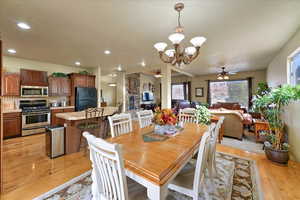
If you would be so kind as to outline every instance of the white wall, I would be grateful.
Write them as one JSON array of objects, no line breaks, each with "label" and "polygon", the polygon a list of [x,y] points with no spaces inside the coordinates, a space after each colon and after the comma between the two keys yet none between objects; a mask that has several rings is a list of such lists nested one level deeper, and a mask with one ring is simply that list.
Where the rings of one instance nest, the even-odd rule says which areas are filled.
[{"label": "white wall", "polygon": [[14,57],[4,56],[3,59],[3,63],[4,71],[11,72],[19,72],[21,68],[30,69],[34,70],[47,71],[49,76],[50,75],[54,72],[70,73],[75,72],[83,71],[84,70],[91,71],[91,69],[83,68],[84,67],[68,66],[55,64],[44,62],[37,61],[25,59],[18,58]]},{"label": "white wall", "polygon": [[[267,72],[267,80],[270,86],[273,87],[284,84],[287,84],[287,59],[296,49],[300,47],[300,28],[295,35],[291,38],[279,52],[277,55],[272,61],[268,67]],[[291,146],[291,154],[293,159],[300,161],[300,125],[299,121],[300,117],[300,101],[291,104],[287,107],[285,112],[284,117],[287,127],[289,139],[289,142]]]},{"label": "white wall", "polygon": [[107,105],[110,106],[116,106],[116,87],[111,87],[107,85],[109,84],[105,82],[101,82],[102,91],[102,95],[104,99],[105,102],[107,102]]}]

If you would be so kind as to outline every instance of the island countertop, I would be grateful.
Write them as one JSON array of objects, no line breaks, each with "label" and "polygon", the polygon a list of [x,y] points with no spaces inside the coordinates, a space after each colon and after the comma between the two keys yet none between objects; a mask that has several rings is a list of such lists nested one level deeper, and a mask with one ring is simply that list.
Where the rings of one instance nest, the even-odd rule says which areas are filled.
[{"label": "island countertop", "polygon": [[[85,118],[85,111],[81,111],[77,112],[73,112],[61,113],[57,113],[56,116],[58,118],[70,121],[84,120]],[[118,109],[118,107],[104,107],[104,111],[103,116],[109,116],[116,112]]]}]

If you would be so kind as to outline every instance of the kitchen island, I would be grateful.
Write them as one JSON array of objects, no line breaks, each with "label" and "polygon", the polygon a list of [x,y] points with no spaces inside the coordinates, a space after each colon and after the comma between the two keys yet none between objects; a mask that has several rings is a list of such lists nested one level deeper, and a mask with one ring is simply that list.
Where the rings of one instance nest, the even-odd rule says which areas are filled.
[{"label": "kitchen island", "polygon": [[[77,112],[57,113],[56,116],[58,119],[58,123],[65,126],[65,154],[69,154],[74,153],[79,151],[80,143],[80,139],[82,132],[77,127],[79,124],[84,122],[85,118],[85,111],[81,111]],[[104,107],[103,117],[104,116],[110,116],[115,113],[118,109],[117,107]],[[108,136],[107,135],[108,128],[107,128],[103,130],[105,130],[104,136]],[[103,126],[107,126],[107,120],[103,122],[102,121]]]}]

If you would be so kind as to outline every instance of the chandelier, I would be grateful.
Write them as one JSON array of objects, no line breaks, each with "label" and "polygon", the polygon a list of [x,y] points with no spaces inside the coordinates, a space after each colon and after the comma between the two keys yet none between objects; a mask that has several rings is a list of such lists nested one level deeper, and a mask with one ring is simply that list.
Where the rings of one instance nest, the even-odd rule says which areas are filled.
[{"label": "chandelier", "polygon": [[185,47],[187,48],[181,48],[180,43],[185,37],[183,33],[183,26],[181,26],[180,19],[181,15],[180,14],[184,7],[184,3],[178,3],[174,5],[174,9],[178,12],[178,24],[175,30],[175,33],[171,34],[168,38],[172,43],[174,47],[174,49],[170,49],[166,50],[167,44],[163,42],[156,43],[154,46],[157,50],[159,54],[161,60],[165,63],[169,63],[173,65],[181,66],[182,63],[186,64],[186,65],[191,63],[199,54],[199,51],[202,44],[206,41],[206,37],[200,37],[198,36],[191,39],[190,41],[193,46]]}]

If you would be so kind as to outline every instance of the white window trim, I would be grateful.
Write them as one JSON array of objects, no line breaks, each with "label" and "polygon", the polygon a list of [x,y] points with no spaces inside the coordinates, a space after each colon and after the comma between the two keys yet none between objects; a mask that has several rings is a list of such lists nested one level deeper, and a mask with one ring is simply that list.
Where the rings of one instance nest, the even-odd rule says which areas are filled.
[{"label": "white window trim", "polygon": [[291,77],[292,77],[292,73],[291,75],[292,71],[291,69],[292,67],[292,63],[293,57],[299,53],[300,53],[300,47],[299,47],[289,55],[287,59],[287,83],[291,85],[293,85]]}]

